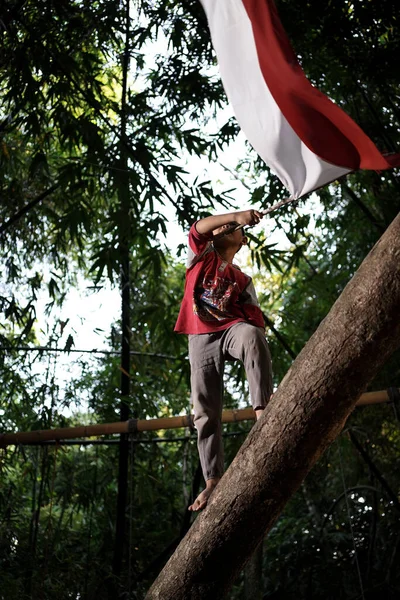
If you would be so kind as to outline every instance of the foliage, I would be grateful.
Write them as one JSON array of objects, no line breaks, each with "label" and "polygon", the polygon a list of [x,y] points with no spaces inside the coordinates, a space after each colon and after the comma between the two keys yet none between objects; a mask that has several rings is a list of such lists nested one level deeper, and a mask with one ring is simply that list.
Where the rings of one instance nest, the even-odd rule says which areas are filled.
[{"label": "foliage", "polygon": [[[121,323],[116,322],[109,336],[110,356],[76,363],[66,385],[60,381],[57,355],[18,351],[20,345],[37,344],[36,299],[47,290],[50,314],[81,275],[101,286],[107,279],[117,286],[126,255],[130,258],[131,316],[131,378],[128,402],[130,415],[141,418],[186,413],[189,409],[188,365],[185,339],[172,333],[182,292],[185,268],[160,243],[171,214],[183,228],[216,206],[232,208],[231,188],[241,184],[253,205],[267,207],[283,197],[284,189],[249,147],[218,193],[210,182],[190,172],[190,156],[207,165],[222,158],[239,131],[232,118],[218,128],[213,118],[226,103],[216,69],[205,18],[198,0],[156,0],[131,3],[131,18],[127,21],[127,4],[108,1],[5,1],[1,18],[0,179],[0,244],[3,255],[1,288],[0,419],[2,430],[47,428],[91,421],[113,421],[119,419]],[[399,591],[398,491],[399,429],[387,406],[356,409],[346,427],[368,453],[376,468],[362,458],[350,435],[344,434],[320,461],[287,507],[264,544],[263,592],[267,598],[357,598],[361,594],[353,543],[354,538],[365,598],[397,598]],[[0,513],[0,598],[116,598],[112,569],[118,474],[116,446],[11,447],[1,456]],[[282,210],[270,224],[270,236],[286,240],[279,245],[263,234],[251,234],[251,253],[261,305],[271,324],[268,334],[273,357],[276,385],[400,207],[399,178],[396,172],[358,172],[293,207]],[[399,149],[399,84],[396,58],[400,41],[393,2],[306,1],[279,0],[278,7],[286,29],[307,75],[362,126],[383,151]],[[196,480],[197,455],[193,436],[180,430],[164,434],[150,433],[129,443],[129,497],[123,571],[119,584],[126,597],[140,598],[189,522],[185,511]],[[235,365],[227,373],[227,406],[236,406],[247,399],[243,370]],[[249,428],[248,424],[225,428],[226,464],[232,460]],[[375,390],[400,385],[397,354],[371,384]],[[73,340],[62,337],[63,323],[49,329],[48,345],[71,350]],[[231,598],[244,598],[243,576],[231,592]],[[124,59],[130,55],[129,78],[124,76]]]}]

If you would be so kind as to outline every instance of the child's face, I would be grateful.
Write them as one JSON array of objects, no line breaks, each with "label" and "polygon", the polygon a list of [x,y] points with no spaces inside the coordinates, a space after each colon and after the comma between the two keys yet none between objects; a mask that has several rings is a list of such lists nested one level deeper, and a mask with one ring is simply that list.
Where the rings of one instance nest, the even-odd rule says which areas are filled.
[{"label": "child's face", "polygon": [[[222,248],[235,247],[236,251],[240,249],[241,246],[247,243],[247,238],[245,237],[243,227],[229,233],[227,233],[223,236],[213,241],[214,247],[218,248]],[[218,228],[212,232],[214,236],[229,230],[233,226],[228,224]]]},{"label": "child's face", "polygon": [[235,223],[228,223],[214,230],[213,231],[213,236],[216,236],[223,233],[228,231],[234,227],[235,227]]}]

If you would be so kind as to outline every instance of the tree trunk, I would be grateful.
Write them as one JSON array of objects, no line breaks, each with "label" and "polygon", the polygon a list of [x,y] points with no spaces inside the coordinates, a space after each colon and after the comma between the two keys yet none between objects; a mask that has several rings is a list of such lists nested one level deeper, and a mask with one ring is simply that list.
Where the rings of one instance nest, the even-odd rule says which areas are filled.
[{"label": "tree trunk", "polygon": [[261,418],[254,426],[236,457],[214,492],[207,507],[194,524],[148,592],[147,600],[214,600],[222,598],[259,543],[275,522],[283,508],[317,460],[340,432],[357,399],[389,356],[400,344],[400,214],[372,250],[289,370]]},{"label": "tree trunk", "polygon": [[[127,129],[127,106],[130,41],[130,1],[126,0],[125,47],[122,63],[122,89],[120,119],[120,158],[119,163],[120,171],[118,179],[118,196],[120,204],[119,240],[121,275],[120,281],[121,297],[121,328],[122,332],[121,347],[121,369],[120,390],[121,394],[120,411],[120,421],[127,421],[130,415],[129,401],[130,387],[130,338],[131,334],[130,325],[130,242],[131,232],[130,209],[130,195],[128,169],[128,157],[126,149]],[[118,489],[116,513],[116,530],[113,563],[113,575],[118,579],[121,574],[125,547],[126,527],[126,511],[128,487],[128,474],[129,452],[128,439],[127,435],[121,434],[120,441],[118,463]]]},{"label": "tree trunk", "polygon": [[261,542],[246,564],[244,572],[244,600],[263,600],[263,542]]}]

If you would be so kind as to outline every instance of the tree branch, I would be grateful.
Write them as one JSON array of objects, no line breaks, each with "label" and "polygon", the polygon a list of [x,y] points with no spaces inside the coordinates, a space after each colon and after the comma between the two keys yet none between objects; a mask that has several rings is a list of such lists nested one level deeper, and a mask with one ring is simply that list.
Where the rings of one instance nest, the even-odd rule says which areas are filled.
[{"label": "tree branch", "polygon": [[54,192],[60,185],[58,182],[43,192],[16,213],[7,221],[0,226],[0,234],[4,233],[7,229],[17,222],[23,216],[43,200]]},{"label": "tree branch", "polygon": [[282,346],[291,357],[293,359],[295,359],[297,355],[296,354],[291,348],[286,340],[282,334],[275,328],[274,324],[270,318],[263,312],[263,316],[264,320],[269,328]]},{"label": "tree branch", "polygon": [[364,214],[377,230],[379,232],[380,236],[385,230],[384,226],[381,225],[378,220],[361,200],[350,187],[350,186],[342,181],[341,185],[342,189],[350,198],[350,199],[354,201]]}]

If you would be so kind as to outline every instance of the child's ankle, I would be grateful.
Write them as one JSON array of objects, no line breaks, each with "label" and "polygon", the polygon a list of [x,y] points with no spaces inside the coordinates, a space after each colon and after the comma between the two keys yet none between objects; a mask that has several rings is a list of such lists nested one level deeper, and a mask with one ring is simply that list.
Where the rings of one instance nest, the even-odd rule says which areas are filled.
[{"label": "child's ankle", "polygon": [[213,488],[217,485],[220,480],[220,478],[209,478],[211,479],[207,479],[206,484],[206,488],[208,489]]}]

